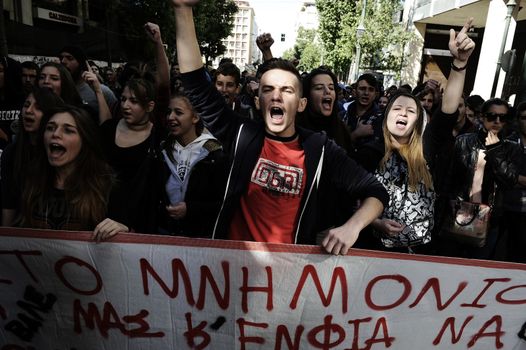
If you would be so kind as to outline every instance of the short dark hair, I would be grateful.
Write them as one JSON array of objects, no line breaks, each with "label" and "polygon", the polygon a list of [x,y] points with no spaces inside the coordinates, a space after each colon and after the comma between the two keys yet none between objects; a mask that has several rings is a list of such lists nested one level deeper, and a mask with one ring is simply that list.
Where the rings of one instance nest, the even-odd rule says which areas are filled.
[{"label": "short dark hair", "polygon": [[240,69],[234,64],[230,62],[225,62],[218,67],[214,74],[214,83],[216,80],[218,75],[221,74],[224,76],[233,76],[237,85],[239,85],[239,84],[241,80],[241,76]]},{"label": "short dark hair", "polygon": [[64,52],[68,53],[72,56],[77,60],[79,64],[79,68],[80,72],[87,71],[88,69],[87,64],[87,57],[84,51],[81,47],[73,45],[65,45],[59,53],[59,55]]},{"label": "short dark hair", "polygon": [[39,73],[40,69],[40,68],[35,62],[31,61],[25,61],[21,63],[21,68],[29,69],[34,70],[38,73],[37,74]]},{"label": "short dark hair", "polygon": [[481,109],[481,113],[484,114],[489,110],[491,106],[495,105],[500,106],[505,106],[509,113],[510,107],[507,101],[500,98],[493,98],[484,102]]},{"label": "short dark hair", "polygon": [[480,112],[481,108],[484,103],[484,99],[479,95],[471,95],[465,99],[466,105],[468,107],[472,110],[476,112]]},{"label": "short dark hair", "polygon": [[520,113],[526,111],[526,101],[524,101],[520,103],[516,108],[516,111],[517,119],[520,115]]},{"label": "short dark hair", "polygon": [[228,57],[225,57],[221,59],[218,65],[220,66],[227,63],[233,63],[233,59]]},{"label": "short dark hair", "polygon": [[365,81],[370,85],[374,87],[376,91],[379,91],[378,82],[376,78],[373,74],[367,73],[360,75],[357,81],[357,85],[360,81]]},{"label": "short dark hair", "polygon": [[280,58],[274,58],[269,60],[268,60],[261,64],[258,69],[256,76],[259,81],[263,75],[263,74],[271,70],[277,69],[286,71],[291,73],[295,75],[298,80],[298,84],[300,88],[300,95],[302,95],[302,79],[299,72],[294,64],[288,60]]},{"label": "short dark hair", "polygon": [[412,89],[411,85],[407,84],[405,84],[401,85],[398,89],[398,91],[405,91],[410,93],[413,89]]}]

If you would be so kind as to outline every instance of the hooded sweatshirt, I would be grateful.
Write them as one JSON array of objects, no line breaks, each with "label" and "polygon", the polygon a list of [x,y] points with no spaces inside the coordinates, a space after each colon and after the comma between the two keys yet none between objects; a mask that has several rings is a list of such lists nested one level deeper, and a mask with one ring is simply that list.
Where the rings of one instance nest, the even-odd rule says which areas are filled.
[{"label": "hooded sweatshirt", "polygon": [[174,145],[173,153],[174,163],[168,156],[167,150],[163,150],[162,153],[166,163],[169,168],[171,173],[165,186],[165,189],[171,204],[175,204],[184,201],[190,177],[190,174],[194,165],[206,157],[210,153],[207,149],[203,147],[206,142],[210,140],[216,140],[211,134],[203,133],[193,141],[184,147],[176,141]]}]

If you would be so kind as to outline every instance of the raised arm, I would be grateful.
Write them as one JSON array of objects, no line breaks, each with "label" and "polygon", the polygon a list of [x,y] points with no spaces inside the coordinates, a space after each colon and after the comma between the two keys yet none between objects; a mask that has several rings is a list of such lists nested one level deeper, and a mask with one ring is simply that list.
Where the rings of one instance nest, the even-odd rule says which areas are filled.
[{"label": "raised arm", "polygon": [[431,121],[426,127],[423,140],[425,158],[436,180],[438,175],[434,173],[436,169],[440,169],[440,156],[445,150],[447,153],[449,143],[443,141],[452,139],[452,131],[457,120],[458,116],[458,109],[463,91],[468,60],[475,47],[474,42],[466,35],[472,23],[473,18],[469,18],[466,22],[462,29],[457,35],[453,29],[450,30],[449,48],[453,58],[452,65],[446,87],[444,92],[440,111],[444,116],[433,117]]},{"label": "raised arm", "polygon": [[96,74],[91,69],[90,65],[87,65],[89,71],[84,71],[82,77],[94,91],[96,96],[99,109],[99,125],[103,123],[107,120],[112,118],[112,115],[102,89],[102,86]]},{"label": "raised arm", "polygon": [[235,126],[242,122],[242,117],[238,116],[232,109],[228,107],[223,96],[219,92],[212,83],[208,74],[204,68],[195,31],[192,7],[200,1],[194,0],[171,0],[174,7],[176,27],[177,53],[183,87],[193,106],[204,122],[207,129],[225,145],[230,144],[232,134],[237,133]]},{"label": "raised arm", "polygon": [[272,50],[271,52],[271,47],[274,43],[274,39],[272,37],[270,33],[263,33],[256,38],[256,43],[258,47],[262,53],[263,57],[263,61],[267,61],[272,59],[273,57]]},{"label": "raised arm", "polygon": [[175,10],[176,30],[176,40],[177,54],[180,71],[181,73],[185,73],[197,70],[203,66],[201,55],[196,35],[193,17],[192,7],[198,3],[198,0],[171,0]]},{"label": "raised arm", "polygon": [[441,109],[443,113],[450,114],[454,113],[458,108],[463,91],[466,71],[468,60],[475,47],[475,43],[469,37],[467,33],[472,25],[473,18],[469,18],[466,22],[461,30],[457,35],[453,29],[450,30],[449,50],[453,57],[450,74],[448,78],[447,85],[444,92]]},{"label": "raised arm", "polygon": [[157,78],[156,80],[158,89],[169,88],[170,82],[170,71],[168,59],[165,50],[159,26],[154,23],[149,22],[144,25],[145,31],[148,36],[155,46],[155,58],[157,69]]}]

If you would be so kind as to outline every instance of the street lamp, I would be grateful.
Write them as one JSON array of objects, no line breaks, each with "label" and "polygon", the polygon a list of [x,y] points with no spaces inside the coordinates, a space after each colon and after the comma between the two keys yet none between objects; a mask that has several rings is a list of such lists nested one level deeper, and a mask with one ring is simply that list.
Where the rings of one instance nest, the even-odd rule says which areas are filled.
[{"label": "street lamp", "polygon": [[363,22],[361,22],[357,28],[356,31],[357,38],[358,40],[362,37],[365,32],[365,28]]},{"label": "street lamp", "polygon": [[491,92],[491,98],[495,97],[497,87],[499,79],[500,72],[502,65],[502,57],[504,53],[508,33],[513,12],[517,4],[516,0],[509,0],[507,4],[507,14],[505,19],[505,23],[502,41],[498,58],[496,70],[493,85]]},{"label": "street lamp", "polygon": [[364,34],[366,29],[364,25],[365,14],[366,12],[367,0],[364,0],[362,9],[361,18],[360,22],[356,30],[356,65],[354,81],[355,83],[358,79],[359,75],[359,69],[361,58],[361,46],[360,42],[361,38]]}]

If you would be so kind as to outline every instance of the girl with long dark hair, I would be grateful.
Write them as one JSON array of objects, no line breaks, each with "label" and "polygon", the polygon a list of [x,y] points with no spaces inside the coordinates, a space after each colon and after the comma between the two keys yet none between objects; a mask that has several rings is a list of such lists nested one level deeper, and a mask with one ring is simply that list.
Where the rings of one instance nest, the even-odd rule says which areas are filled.
[{"label": "girl with long dark hair", "polygon": [[21,190],[25,184],[28,173],[28,169],[35,160],[38,153],[42,147],[42,131],[52,110],[57,107],[63,105],[62,99],[47,88],[42,88],[34,87],[25,100],[15,141],[7,146],[2,155],[1,162],[2,214],[2,226],[13,226],[16,215],[16,210],[19,206]]},{"label": "girl with long dark hair", "polygon": [[84,110],[71,106],[65,106],[55,110],[46,125],[43,136],[43,153],[36,160],[32,169],[28,173],[28,180],[23,190],[21,205],[22,220],[20,225],[24,227],[80,231],[93,230],[95,239],[105,239],[119,232],[126,232],[130,229],[122,224],[107,217],[109,197],[114,181],[113,171],[104,160],[98,136],[98,129]]}]

